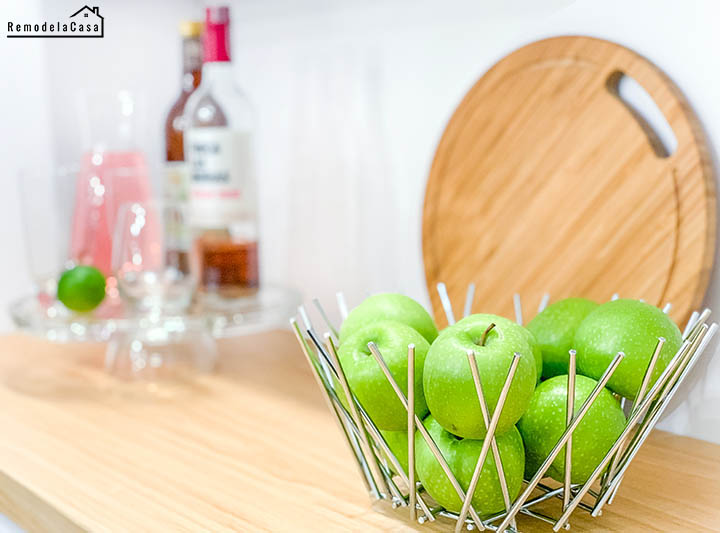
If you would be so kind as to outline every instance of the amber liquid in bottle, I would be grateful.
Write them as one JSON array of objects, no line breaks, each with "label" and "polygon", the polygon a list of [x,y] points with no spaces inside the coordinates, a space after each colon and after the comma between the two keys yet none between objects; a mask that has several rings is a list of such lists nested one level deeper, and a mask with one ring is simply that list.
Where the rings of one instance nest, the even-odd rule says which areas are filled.
[{"label": "amber liquid in bottle", "polygon": [[[181,92],[169,110],[165,123],[166,167],[164,189],[165,199],[170,202],[183,203],[188,202],[189,174],[184,155],[184,146],[183,133],[184,129],[183,116],[184,109],[188,99],[195,90],[200,85],[202,68],[202,45],[203,23],[196,21],[183,21],[180,26],[180,32],[182,40],[183,71]],[[169,265],[173,266],[181,272],[187,273],[190,269],[188,236],[184,235],[173,235],[166,253]]]},{"label": "amber liquid in bottle", "polygon": [[257,242],[239,242],[229,238],[222,232],[216,233],[211,230],[206,230],[194,240],[194,252],[198,262],[199,282],[204,289],[220,293],[227,298],[247,296],[255,292],[259,285],[258,258],[258,251]]}]

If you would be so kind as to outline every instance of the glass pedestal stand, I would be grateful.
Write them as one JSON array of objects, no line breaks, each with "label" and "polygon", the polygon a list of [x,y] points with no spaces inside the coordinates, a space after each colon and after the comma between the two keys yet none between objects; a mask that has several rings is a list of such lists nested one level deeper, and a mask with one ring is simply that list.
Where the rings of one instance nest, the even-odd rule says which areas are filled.
[{"label": "glass pedestal stand", "polygon": [[143,318],[136,328],[118,331],[111,335],[106,349],[105,368],[110,374],[123,379],[135,379],[139,377],[151,381],[157,381],[170,379],[184,381],[197,372],[209,372],[214,368],[218,354],[216,342],[209,329],[202,322],[176,317],[149,316]]},{"label": "glass pedestal stand", "polygon": [[185,313],[170,315],[157,314],[137,315],[130,314],[122,302],[107,303],[91,313],[72,313],[57,302],[38,295],[25,296],[11,305],[9,311],[14,322],[20,329],[55,342],[106,342],[105,367],[108,372],[121,379],[154,381],[190,379],[195,374],[212,370],[217,359],[216,339],[238,336],[284,326],[289,316],[293,315],[301,301],[300,293],[286,288],[265,286],[252,297],[230,302],[221,309],[211,309],[195,302]]}]

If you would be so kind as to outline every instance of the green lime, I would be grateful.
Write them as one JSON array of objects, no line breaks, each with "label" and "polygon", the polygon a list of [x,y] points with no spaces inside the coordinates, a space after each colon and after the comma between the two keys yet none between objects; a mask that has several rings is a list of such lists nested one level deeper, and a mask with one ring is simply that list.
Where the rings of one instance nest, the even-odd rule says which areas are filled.
[{"label": "green lime", "polygon": [[101,303],[105,296],[105,291],[106,281],[103,275],[97,268],[90,266],[79,265],[63,273],[58,283],[57,294],[58,299],[68,308],[74,311],[84,312],[89,311],[95,308]]}]

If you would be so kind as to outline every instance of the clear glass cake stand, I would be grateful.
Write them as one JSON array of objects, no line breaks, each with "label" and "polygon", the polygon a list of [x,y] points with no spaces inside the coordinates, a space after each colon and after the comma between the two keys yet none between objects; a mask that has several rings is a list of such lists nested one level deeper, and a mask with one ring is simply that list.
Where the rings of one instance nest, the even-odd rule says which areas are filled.
[{"label": "clear glass cake stand", "polygon": [[196,301],[182,314],[133,314],[122,301],[105,302],[95,311],[88,313],[73,313],[52,298],[41,295],[32,295],[21,298],[10,305],[9,311],[14,322],[19,329],[55,342],[106,342],[105,367],[110,373],[123,378],[157,379],[171,375],[175,377],[212,369],[217,359],[216,339],[245,335],[283,326],[301,302],[300,294],[296,290],[275,286],[264,286],[255,295],[210,308]]}]

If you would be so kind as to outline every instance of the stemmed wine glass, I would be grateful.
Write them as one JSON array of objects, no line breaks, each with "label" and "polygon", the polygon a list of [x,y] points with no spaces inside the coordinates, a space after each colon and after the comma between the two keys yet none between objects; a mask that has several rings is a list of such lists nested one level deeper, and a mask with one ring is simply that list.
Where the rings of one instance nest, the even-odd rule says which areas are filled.
[{"label": "stemmed wine glass", "polygon": [[137,326],[119,333],[111,340],[106,363],[109,371],[120,376],[155,378],[180,377],[198,370],[211,370],[217,357],[215,342],[203,321],[187,313],[192,301],[196,280],[189,265],[190,231],[187,205],[157,201],[135,202],[122,205],[117,212],[113,244],[112,263],[120,296],[128,306]]},{"label": "stemmed wine glass", "polygon": [[133,203],[123,204],[117,212],[113,249],[113,267],[121,296],[137,311],[153,314],[166,313],[180,313],[189,307],[196,282],[188,266],[189,241],[186,205],[157,202]]}]

